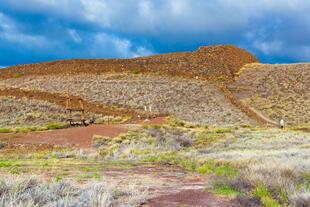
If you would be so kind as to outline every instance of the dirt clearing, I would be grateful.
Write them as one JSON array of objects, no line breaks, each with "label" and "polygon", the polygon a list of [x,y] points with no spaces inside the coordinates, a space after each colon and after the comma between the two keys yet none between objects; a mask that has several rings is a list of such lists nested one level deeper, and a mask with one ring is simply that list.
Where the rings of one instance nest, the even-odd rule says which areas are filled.
[{"label": "dirt clearing", "polygon": [[86,127],[78,127],[74,128],[62,129],[50,131],[38,132],[22,133],[18,133],[0,134],[0,139],[7,140],[9,144],[46,144],[61,145],[65,145],[74,146],[82,148],[87,148],[91,147],[91,143],[93,135],[99,135],[111,137],[115,137],[122,133],[126,131],[126,128],[120,125],[119,126],[113,125],[93,125]]}]

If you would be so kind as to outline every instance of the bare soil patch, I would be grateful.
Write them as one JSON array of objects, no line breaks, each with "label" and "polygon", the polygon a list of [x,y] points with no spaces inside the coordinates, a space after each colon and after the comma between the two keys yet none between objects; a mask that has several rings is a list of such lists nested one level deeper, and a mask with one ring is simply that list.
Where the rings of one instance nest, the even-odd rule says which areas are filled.
[{"label": "bare soil patch", "polygon": [[206,190],[200,189],[196,189],[198,190],[185,190],[177,193],[160,196],[152,199],[145,205],[143,206],[148,207],[167,207],[165,206],[173,207],[177,207],[182,206],[187,207],[238,207],[237,203],[235,202],[231,199],[220,197],[216,197],[211,193],[204,191]]},{"label": "bare soil patch", "polygon": [[86,127],[82,127],[63,129],[48,131],[41,132],[19,133],[17,134],[13,133],[7,134],[2,134],[0,139],[5,140],[10,144],[25,144],[25,145],[29,144],[33,145],[34,144],[42,144],[63,145],[74,146],[82,148],[87,148],[91,147],[91,143],[93,135],[97,134],[98,135],[107,136],[113,138],[126,131],[124,127],[120,126],[110,125],[93,125]]},{"label": "bare soil patch", "polygon": [[0,140],[4,140],[10,145],[40,145],[42,146],[49,145],[72,146],[82,148],[90,148],[93,136],[93,135],[97,135],[106,136],[113,138],[127,131],[128,127],[134,126],[139,127],[143,125],[153,125],[151,124],[162,125],[167,123],[167,122],[165,117],[158,117],[149,120],[149,121],[140,120],[138,121],[134,121],[133,124],[123,125],[122,124],[116,125],[92,125],[85,127],[75,127],[64,129],[24,133],[14,133],[0,134]]}]

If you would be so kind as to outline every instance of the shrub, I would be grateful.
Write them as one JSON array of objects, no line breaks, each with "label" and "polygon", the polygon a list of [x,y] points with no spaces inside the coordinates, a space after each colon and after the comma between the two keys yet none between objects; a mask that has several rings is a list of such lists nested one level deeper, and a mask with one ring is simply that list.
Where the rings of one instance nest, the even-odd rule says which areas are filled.
[{"label": "shrub", "polygon": [[212,187],[214,192],[217,194],[221,195],[230,196],[237,196],[243,194],[241,193],[235,189],[230,185],[225,182],[217,181],[215,182],[214,182]]},{"label": "shrub", "polygon": [[209,146],[214,143],[218,141],[218,140],[221,136],[221,134],[217,133],[213,133],[208,131],[204,131],[197,134],[196,138],[194,138],[194,146],[197,148],[204,148]]},{"label": "shrub", "polygon": [[260,199],[261,202],[264,206],[269,207],[276,207],[280,206],[276,200],[272,198],[271,194],[270,193],[267,188],[268,187],[262,186],[264,185],[260,185],[256,187],[252,193],[253,193],[253,195]]},{"label": "shrub", "polygon": [[169,125],[173,127],[183,127],[187,124],[183,122],[178,120],[175,116],[169,116],[167,119]]},{"label": "shrub", "polygon": [[233,167],[227,164],[223,164],[217,163],[211,161],[207,161],[209,162],[206,162],[199,167],[197,168],[197,172],[201,174],[208,174],[213,173],[218,176],[222,176],[230,178],[235,178],[238,174],[238,170]]},{"label": "shrub", "polygon": [[15,78],[20,78],[24,76],[23,74],[19,73],[16,74],[12,77]]},{"label": "shrub", "polygon": [[6,128],[0,128],[0,133],[11,133],[12,131],[12,129]]},{"label": "shrub", "polygon": [[60,123],[50,123],[46,125],[46,128],[49,130],[61,129],[65,127],[65,125]]},{"label": "shrub", "polygon": [[112,139],[111,138],[106,136],[94,135],[92,139],[92,147],[98,148],[99,147],[103,145],[106,145],[110,143]]}]

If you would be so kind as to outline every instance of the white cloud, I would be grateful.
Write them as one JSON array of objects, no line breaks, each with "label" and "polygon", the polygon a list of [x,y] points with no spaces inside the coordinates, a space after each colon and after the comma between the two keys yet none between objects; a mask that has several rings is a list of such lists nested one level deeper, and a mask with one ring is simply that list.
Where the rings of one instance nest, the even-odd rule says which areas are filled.
[{"label": "white cloud", "polygon": [[0,13],[0,23],[1,21],[0,28],[0,39],[16,44],[21,45],[28,47],[40,47],[44,46],[49,43],[48,42],[43,36],[38,35],[26,34],[21,31],[19,31],[18,27],[15,22],[8,17],[2,13]]},{"label": "white cloud", "polygon": [[118,37],[104,33],[97,33],[94,38],[93,45],[90,49],[89,53],[94,57],[112,57],[129,58],[148,55],[153,54],[153,52],[145,47],[141,46],[135,47],[130,40]]},{"label": "white cloud", "polygon": [[72,40],[76,43],[81,43],[82,39],[79,34],[78,34],[76,30],[72,29],[68,29],[68,33]]},{"label": "white cloud", "polygon": [[[309,49],[310,43],[310,12],[308,12],[310,1],[306,0],[258,0],[254,1],[242,0],[116,0],[25,0],[1,0],[2,4],[21,14],[33,14],[46,15],[50,19],[81,26],[91,28],[93,35],[104,34],[100,41],[94,37],[100,43],[98,47],[104,45],[112,50],[115,54],[119,54],[123,57],[128,57],[149,53],[150,49],[143,45],[137,45],[132,38],[158,42],[162,45],[189,45],[226,43],[244,45],[248,48],[264,55],[279,57],[310,59]],[[21,31],[15,27],[1,21],[2,32],[0,38],[21,44],[27,42],[39,45],[46,44],[44,35],[31,35]],[[73,42],[78,43],[86,41],[83,35],[73,28],[69,30],[65,29]],[[297,57],[292,53],[296,51],[296,47],[305,53]],[[95,54],[108,55],[99,49],[95,50],[96,46],[92,46]],[[115,34],[113,36],[106,37],[105,34]]]},{"label": "white cloud", "polygon": [[282,53],[284,48],[283,47],[283,43],[281,41],[277,40],[271,40],[273,41],[265,42],[267,41],[259,42],[261,41],[256,41],[253,43],[254,47],[255,48],[261,52],[266,55],[276,54],[280,54]]}]

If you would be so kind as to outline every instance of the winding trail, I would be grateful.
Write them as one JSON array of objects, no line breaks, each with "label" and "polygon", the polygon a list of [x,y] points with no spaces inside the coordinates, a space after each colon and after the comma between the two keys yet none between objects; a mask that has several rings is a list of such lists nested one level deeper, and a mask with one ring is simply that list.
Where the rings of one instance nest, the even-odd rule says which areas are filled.
[{"label": "winding trail", "polygon": [[221,82],[221,83],[218,84],[219,87],[222,91],[225,97],[229,100],[232,105],[239,109],[244,113],[250,118],[255,121],[259,124],[265,126],[277,126],[277,123],[268,118],[256,110],[250,107],[245,104],[234,95],[229,89],[226,84]]}]

